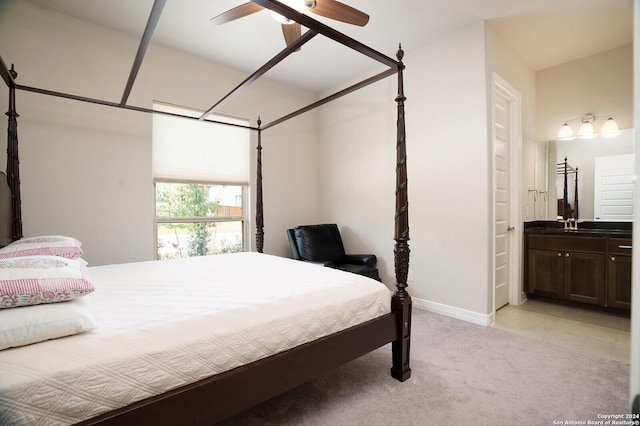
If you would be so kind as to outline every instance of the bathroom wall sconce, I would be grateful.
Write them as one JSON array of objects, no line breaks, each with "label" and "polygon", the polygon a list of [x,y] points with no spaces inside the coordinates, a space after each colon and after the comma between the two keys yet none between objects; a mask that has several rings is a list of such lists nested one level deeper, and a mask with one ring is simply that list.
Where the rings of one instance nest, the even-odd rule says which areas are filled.
[{"label": "bathroom wall sconce", "polygon": [[597,118],[607,118],[602,125],[600,132],[603,136],[607,137],[616,136],[620,134],[619,128],[617,122],[610,116],[598,116],[591,114],[587,114],[584,116],[575,118],[565,121],[564,125],[559,129],[558,136],[558,140],[570,140],[576,137],[569,123],[573,121],[580,120],[581,124],[577,133],[577,137],[584,138],[591,138],[596,136],[596,132],[592,123],[596,121]]}]

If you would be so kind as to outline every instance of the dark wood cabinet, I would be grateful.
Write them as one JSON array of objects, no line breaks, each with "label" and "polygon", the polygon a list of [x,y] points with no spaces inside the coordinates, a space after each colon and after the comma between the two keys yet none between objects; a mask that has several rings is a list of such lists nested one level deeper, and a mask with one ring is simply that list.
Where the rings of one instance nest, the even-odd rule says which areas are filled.
[{"label": "dark wood cabinet", "polygon": [[528,252],[528,259],[529,263],[527,276],[528,280],[528,286],[527,293],[550,298],[561,299],[564,297],[564,260],[561,252],[549,250],[530,249]]},{"label": "dark wood cabinet", "polygon": [[630,238],[610,238],[609,243],[608,258],[607,305],[616,308],[630,310],[631,306],[631,266],[632,262],[631,251],[632,246]]},{"label": "dark wood cabinet", "polygon": [[631,303],[631,238],[586,232],[560,232],[554,233],[537,233],[533,232],[525,234],[525,258],[524,289],[528,295],[599,307],[619,311],[630,311]]},{"label": "dark wood cabinet", "polygon": [[605,258],[604,253],[598,254],[593,253],[571,252],[564,252],[565,261],[564,265],[565,273],[564,299],[572,301],[603,306],[605,299]]},{"label": "dark wood cabinet", "polygon": [[606,241],[604,237],[587,237],[552,235],[530,235],[528,239],[527,293],[545,297],[604,306],[605,296],[605,253]]}]

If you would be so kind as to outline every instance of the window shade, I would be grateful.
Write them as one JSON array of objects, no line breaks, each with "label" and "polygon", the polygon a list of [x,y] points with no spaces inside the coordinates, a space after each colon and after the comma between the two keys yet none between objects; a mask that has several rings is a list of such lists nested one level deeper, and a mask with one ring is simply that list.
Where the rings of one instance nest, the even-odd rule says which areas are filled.
[{"label": "window shade", "polygon": [[[191,180],[196,181],[241,184],[249,184],[249,159],[250,129],[188,119],[160,114],[153,114],[153,138],[152,161],[154,178],[159,179],[179,181]],[[202,112],[160,103],[154,102],[154,110],[195,117],[199,117]],[[209,120],[245,125],[250,125],[247,120],[211,115]]]}]

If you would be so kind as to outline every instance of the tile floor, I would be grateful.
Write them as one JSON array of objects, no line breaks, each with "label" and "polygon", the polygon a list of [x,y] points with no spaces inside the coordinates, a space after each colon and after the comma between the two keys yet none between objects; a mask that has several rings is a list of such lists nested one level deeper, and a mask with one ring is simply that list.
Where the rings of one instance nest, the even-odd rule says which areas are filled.
[{"label": "tile floor", "polygon": [[535,300],[529,300],[520,305],[507,305],[496,312],[495,327],[534,339],[551,343],[556,345],[597,355],[619,361],[629,363],[630,355],[630,318],[542,302]]}]

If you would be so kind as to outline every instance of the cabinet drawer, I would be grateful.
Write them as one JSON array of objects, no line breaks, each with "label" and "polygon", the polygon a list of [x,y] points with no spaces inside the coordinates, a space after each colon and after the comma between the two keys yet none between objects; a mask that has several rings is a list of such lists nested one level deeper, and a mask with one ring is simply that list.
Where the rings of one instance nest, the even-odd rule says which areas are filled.
[{"label": "cabinet drawer", "polygon": [[632,238],[621,238],[609,237],[609,249],[608,253],[611,255],[626,255],[631,256],[632,252],[631,248],[632,246]]},{"label": "cabinet drawer", "polygon": [[599,253],[604,253],[606,249],[606,241],[605,237],[580,236],[537,235],[531,233],[528,237],[528,247],[531,249],[538,249],[562,251],[588,252]]}]

